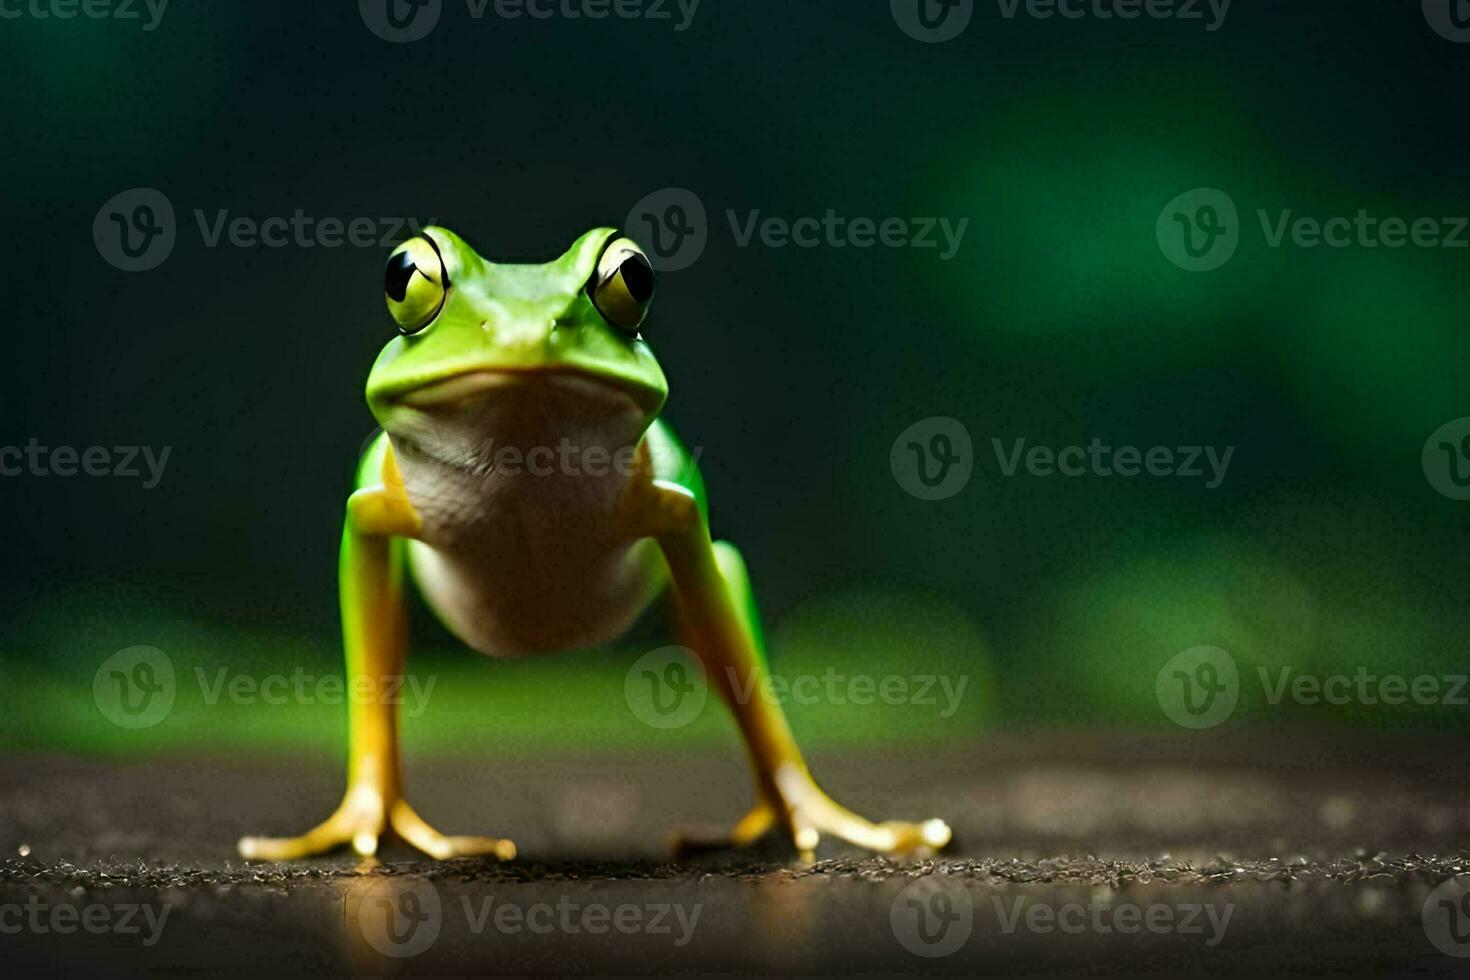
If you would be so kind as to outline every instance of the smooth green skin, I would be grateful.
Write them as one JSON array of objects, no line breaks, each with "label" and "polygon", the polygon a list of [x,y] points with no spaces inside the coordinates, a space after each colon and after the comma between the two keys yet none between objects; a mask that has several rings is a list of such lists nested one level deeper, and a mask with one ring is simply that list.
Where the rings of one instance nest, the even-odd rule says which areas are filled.
[{"label": "smooth green skin", "polygon": [[[604,248],[617,233],[613,228],[596,228],[584,234],[561,257],[544,264],[497,264],[482,257],[454,232],[432,225],[421,233],[434,241],[445,264],[449,288],[442,308],[430,326],[415,334],[395,337],[382,349],[369,374],[365,393],[371,411],[384,429],[392,429],[399,415],[414,410],[396,399],[409,392],[468,371],[576,371],[624,388],[647,413],[646,435],[657,466],[656,476],[683,486],[694,494],[702,511],[706,509],[705,488],[696,466],[665,423],[656,419],[668,396],[667,378],[643,336],[631,338],[605,320],[585,290]],[[366,450],[358,468],[358,488],[378,482],[386,439],[378,439]]]},{"label": "smooth green skin", "polygon": [[575,370],[620,386],[633,395],[652,420],[664,404],[669,390],[663,372],[646,342],[623,335],[600,315],[585,290],[603,249],[615,232],[603,227],[583,235],[561,258],[540,265],[496,264],[481,257],[458,236],[442,228],[430,227],[423,232],[437,244],[451,284],[443,307],[430,327],[416,334],[396,337],[382,349],[367,382],[367,401],[380,422],[393,408],[389,400],[425,385],[471,370]]},{"label": "smooth green skin", "polygon": [[[376,361],[367,385],[368,402],[387,432],[414,421],[415,412],[453,410],[495,378],[460,375],[515,372],[571,372],[629,392],[644,412],[642,428],[627,424],[626,409],[618,406],[619,440],[641,431],[655,471],[632,474],[614,510],[575,513],[582,521],[572,533],[595,534],[603,529],[597,520],[625,521],[630,532],[658,542],[657,549],[640,549],[646,561],[659,561],[677,595],[681,632],[721,686],[750,752],[761,799],[722,842],[747,845],[778,826],[809,860],[823,832],[886,854],[943,847],[951,833],[940,821],[871,823],[833,802],[813,780],[778,703],[737,697],[731,685],[741,671],[755,683],[769,682],[763,640],[744,562],[732,544],[710,539],[703,484],[692,461],[656,417],[668,395],[664,375],[647,344],[607,323],[585,292],[613,230],[589,231],[560,259],[540,265],[499,265],[480,258],[461,239],[438,227],[426,230],[443,260],[449,288],[437,316],[420,332],[391,341]],[[381,678],[402,672],[407,636],[403,592],[405,537],[423,529],[421,518],[397,491],[406,487],[395,467],[386,466],[387,435],[375,441],[359,468],[359,492],[350,497],[340,562],[344,635],[349,678]],[[292,860],[349,842],[360,855],[375,854],[380,836],[389,829],[433,857],[491,853],[504,860],[515,856],[514,843],[494,837],[444,837],[417,815],[403,798],[394,705],[354,699],[349,709],[348,791],[329,819],[297,838],[242,838],[238,850],[247,859]],[[575,560],[546,572],[577,577],[566,591],[580,597],[585,569]],[[437,522],[475,519],[473,503],[434,515]],[[547,399],[538,409],[583,412],[578,400]],[[566,496],[573,508],[582,494]]]}]

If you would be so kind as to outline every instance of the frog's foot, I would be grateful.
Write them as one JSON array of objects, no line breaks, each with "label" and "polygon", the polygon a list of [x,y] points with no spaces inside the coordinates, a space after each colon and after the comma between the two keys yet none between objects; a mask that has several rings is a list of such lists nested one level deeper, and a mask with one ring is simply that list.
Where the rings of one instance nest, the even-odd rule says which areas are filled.
[{"label": "frog's foot", "polygon": [[726,834],[704,834],[682,831],[676,832],[673,839],[673,850],[677,856],[686,856],[699,853],[751,846],[765,838],[776,825],[777,811],[771,804],[761,801]]},{"label": "frog's foot", "polygon": [[775,771],[774,778],[784,804],[784,824],[792,841],[804,860],[811,860],[823,834],[828,834],[855,845],[885,855],[931,854],[949,843],[952,836],[951,828],[942,820],[936,818],[917,823],[898,821],[872,822],[844,808],[826,795],[802,766],[786,765]]},{"label": "frog's foot", "polygon": [[791,766],[778,770],[774,777],[782,801],[778,804],[761,801],[727,835],[716,839],[681,836],[676,839],[676,852],[682,854],[703,850],[744,847],[755,843],[780,826],[803,860],[811,861],[822,835],[827,834],[868,850],[887,855],[931,854],[947,845],[953,836],[950,827],[942,820],[932,819],[917,823],[897,821],[874,823],[842,807],[825,794],[804,769]]},{"label": "frog's foot", "polygon": [[492,855],[504,861],[515,857],[516,849],[513,841],[498,838],[443,835],[432,828],[402,799],[387,799],[384,794],[369,787],[351,789],[337,810],[324,822],[301,836],[289,838],[243,837],[238,844],[239,855],[248,860],[289,861],[324,853],[349,844],[358,855],[369,857],[375,855],[381,839],[390,830],[406,842],[437,859],[471,856]]},{"label": "frog's foot", "polygon": [[404,800],[397,800],[389,810],[389,822],[395,832],[404,840],[413,846],[439,860],[472,856],[494,856],[503,862],[515,859],[517,852],[516,845],[510,839],[479,836],[446,836],[433,829]]}]

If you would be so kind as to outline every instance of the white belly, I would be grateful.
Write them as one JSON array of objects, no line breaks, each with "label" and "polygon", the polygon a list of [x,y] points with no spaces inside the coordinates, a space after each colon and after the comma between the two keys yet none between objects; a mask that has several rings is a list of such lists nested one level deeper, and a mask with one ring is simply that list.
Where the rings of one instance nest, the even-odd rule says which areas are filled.
[{"label": "white belly", "polygon": [[457,405],[453,413],[430,419],[428,431],[391,435],[409,499],[425,522],[421,540],[410,542],[410,568],[427,601],[450,630],[475,650],[499,656],[582,648],[603,643],[621,634],[658,594],[667,576],[656,542],[636,536],[618,522],[618,505],[632,474],[627,462],[644,424],[630,401],[598,401],[561,381],[526,381],[509,393],[493,393],[474,406]]}]

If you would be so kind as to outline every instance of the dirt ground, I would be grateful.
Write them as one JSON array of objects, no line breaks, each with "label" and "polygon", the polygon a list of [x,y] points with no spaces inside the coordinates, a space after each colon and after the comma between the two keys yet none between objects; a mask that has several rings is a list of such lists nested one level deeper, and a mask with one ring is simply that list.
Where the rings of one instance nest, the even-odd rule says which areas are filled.
[{"label": "dirt ground", "polygon": [[826,843],[814,865],[798,865],[774,850],[671,861],[666,840],[675,826],[719,826],[749,805],[748,777],[736,752],[655,757],[409,759],[409,796],[422,814],[446,832],[509,835],[521,849],[515,863],[423,861],[401,844],[389,844],[374,868],[343,855],[290,865],[241,863],[231,847],[240,834],[298,832],[327,815],[340,791],[341,770],[334,760],[181,758],[134,764],[33,755],[0,762],[0,946],[9,964],[51,975],[140,975],[146,973],[396,974],[657,973],[1075,975],[1282,975],[1465,976],[1470,968],[1470,759],[1463,736],[1277,734],[1196,739],[1177,734],[1057,733],[996,735],[976,744],[923,755],[848,751],[811,760],[832,795],[873,817],[945,817],[957,830],[953,848],[930,860],[887,861]]}]

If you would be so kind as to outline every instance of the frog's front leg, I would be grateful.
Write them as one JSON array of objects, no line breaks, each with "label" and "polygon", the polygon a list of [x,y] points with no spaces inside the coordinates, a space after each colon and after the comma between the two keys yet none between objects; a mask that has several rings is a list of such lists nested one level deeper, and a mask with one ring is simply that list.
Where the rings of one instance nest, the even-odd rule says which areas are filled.
[{"label": "frog's front leg", "polygon": [[845,809],[825,794],[809,773],[780,706],[767,698],[740,694],[764,689],[769,674],[758,616],[744,562],[734,545],[711,540],[705,520],[689,491],[675,484],[655,480],[658,501],[653,510],[659,525],[656,534],[671,571],[673,591],[685,642],[699,657],[711,685],[719,692],[735,716],[745,740],[755,772],[760,802],[733,829],[726,843],[737,846],[753,842],[778,825],[805,858],[810,859],[823,833],[870,850],[892,855],[937,850],[950,842],[951,830],[942,820],[872,822]]},{"label": "frog's front leg", "polygon": [[349,702],[349,746],[348,787],[342,803],[327,820],[301,836],[286,838],[244,837],[238,843],[239,854],[246,859],[288,861],[350,845],[359,855],[372,856],[389,829],[418,849],[440,859],[466,855],[492,854],[504,860],[515,856],[515,846],[510,840],[484,837],[456,837],[440,834],[419,817],[403,798],[397,728],[396,681],[403,676],[407,643],[407,625],[403,594],[405,540],[418,535],[421,523],[403,491],[390,447],[383,461],[383,484],[358,490],[349,500],[340,556],[340,582]]}]

